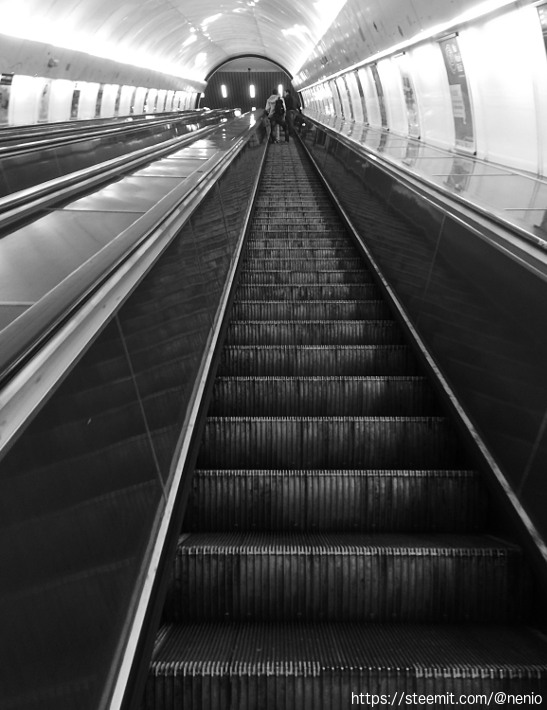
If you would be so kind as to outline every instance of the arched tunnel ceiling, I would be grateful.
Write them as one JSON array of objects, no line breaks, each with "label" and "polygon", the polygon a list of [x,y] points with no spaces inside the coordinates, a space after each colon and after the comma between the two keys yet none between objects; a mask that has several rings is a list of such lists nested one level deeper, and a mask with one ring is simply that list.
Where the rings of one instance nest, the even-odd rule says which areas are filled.
[{"label": "arched tunnel ceiling", "polygon": [[505,0],[491,0],[481,3],[471,0],[298,0],[124,0],[0,0],[0,33],[65,48],[203,83],[212,70],[231,58],[247,54],[265,57],[283,67],[302,84],[341,69],[442,23],[449,22],[477,5],[496,6],[511,4]]}]

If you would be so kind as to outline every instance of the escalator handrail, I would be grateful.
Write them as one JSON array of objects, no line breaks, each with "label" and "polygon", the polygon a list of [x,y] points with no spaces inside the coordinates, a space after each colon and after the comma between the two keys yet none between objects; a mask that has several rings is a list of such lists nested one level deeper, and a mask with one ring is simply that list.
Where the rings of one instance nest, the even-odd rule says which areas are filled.
[{"label": "escalator handrail", "polygon": [[375,165],[395,179],[409,188],[440,211],[463,223],[477,235],[544,280],[547,280],[547,242],[516,224],[507,220],[472,201],[422,177],[390,160],[381,153],[352,139],[336,129],[309,115],[304,113],[305,121],[313,124],[348,148],[363,159]]},{"label": "escalator handrail", "polygon": [[[19,426],[20,430],[40,407],[44,396],[52,392],[107,323],[112,320],[121,306],[176,237],[195,209],[210,192],[238,156],[255,132],[255,127],[234,121],[226,126],[228,135],[225,145],[207,161],[207,168],[182,189],[171,192],[133,225],[121,234],[117,244],[104,247],[97,260],[93,258],[59,287],[67,297],[66,282],[70,281],[79,303],[64,302],[65,310],[57,314],[59,319],[47,338],[0,391],[0,457],[8,451],[18,432],[12,436],[8,428],[17,416],[27,417]],[[164,547],[170,519],[176,505],[177,492],[182,475],[181,462],[186,455],[207,368],[211,367],[212,348],[208,346],[204,354],[177,449],[176,470],[165,485],[164,494],[157,508],[155,525],[149,540],[148,550],[141,562],[141,572],[128,600],[126,621],[119,639],[118,648],[104,689],[100,707],[119,710],[122,706],[143,629],[147,629],[146,613],[154,588],[158,558]],[[217,339],[227,301],[226,297],[242,247],[242,232],[233,256],[221,300],[211,325],[210,345]],[[78,283],[85,273],[90,282],[86,293],[78,292]],[[61,294],[51,292],[42,300],[55,296],[58,301]],[[44,304],[39,302],[35,315]],[[246,213],[246,222],[250,214],[250,206]],[[119,260],[115,263],[111,261],[113,255]]]},{"label": "escalator handrail", "polygon": [[6,142],[14,142],[21,139],[30,138],[37,135],[51,135],[97,129],[101,129],[110,126],[118,126],[122,124],[152,124],[158,120],[183,118],[188,118],[192,116],[210,115],[217,111],[225,111],[222,109],[206,112],[202,109],[193,109],[189,110],[165,112],[150,114],[138,114],[122,115],[115,117],[110,117],[87,119],[74,119],[63,121],[49,122],[45,121],[29,124],[7,125],[0,126],[0,146]]},{"label": "escalator handrail", "polygon": [[218,124],[204,126],[184,135],[172,138],[157,145],[145,147],[132,152],[49,180],[0,198],[0,235],[9,228],[13,228],[14,223],[23,220],[27,221],[33,212],[37,212],[52,208],[56,204],[63,202],[81,193],[112,179],[118,178],[124,173],[142,166],[173,151],[184,147],[218,128]]},{"label": "escalator handrail", "polygon": [[[10,145],[3,145],[2,137],[0,133],[0,160],[24,153],[36,152],[50,147],[67,145],[82,142],[94,138],[116,136],[121,137],[141,130],[145,127],[156,128],[166,124],[186,124],[197,118],[204,118],[205,114],[194,114],[189,115],[171,116],[159,115],[154,119],[130,121],[119,121],[114,123],[91,126],[71,126],[59,131],[52,132],[49,128],[41,132],[44,137],[33,137],[28,140],[24,141],[19,136],[20,144]],[[220,110],[207,114],[207,118],[219,118],[228,114],[230,110]]]},{"label": "escalator handrail", "polygon": [[[135,707],[134,699],[142,696],[134,693],[132,670],[138,670],[137,656],[139,640],[148,633],[156,634],[157,628],[150,628],[150,622],[145,619],[148,608],[160,602],[160,609],[164,601],[153,597],[153,590],[162,555],[168,543],[171,521],[177,519],[177,509],[181,507],[179,495],[187,468],[193,437],[199,427],[200,411],[214,366],[214,360],[229,307],[230,299],[242,257],[246,236],[253,212],[254,202],[265,161],[267,142],[263,149],[253,186],[249,193],[249,201],[245,208],[244,218],[228,273],[224,283],[217,310],[212,325],[209,338],[200,363],[199,373],[196,378],[170,468],[170,484],[165,493],[165,506],[154,537],[150,541],[150,554],[141,571],[144,582],[141,587],[125,649],[121,653],[112,692],[104,705],[109,710],[123,710]],[[175,528],[175,534],[178,539],[180,528]]]},{"label": "escalator handrail", "polygon": [[[178,216],[186,213],[195,196],[201,197],[225,170],[249,138],[253,130],[247,123],[242,131],[232,138],[226,150],[220,157],[218,151],[204,163],[203,168],[192,175],[168,194],[127,228],[5,328],[2,332],[2,348],[0,356],[0,388],[12,378],[33,356],[62,324],[70,318],[102,283],[163,224],[178,211]],[[5,445],[5,436],[1,440]]]}]

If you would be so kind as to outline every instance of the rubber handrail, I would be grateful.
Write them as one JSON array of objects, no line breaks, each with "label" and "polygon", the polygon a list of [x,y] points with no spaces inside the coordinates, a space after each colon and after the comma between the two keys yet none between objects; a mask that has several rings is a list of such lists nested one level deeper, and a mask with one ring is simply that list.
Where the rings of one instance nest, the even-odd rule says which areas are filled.
[{"label": "rubber handrail", "polygon": [[246,122],[242,131],[238,132],[222,155],[215,154],[204,163],[203,170],[191,176],[163,198],[126,229],[67,277],[2,331],[2,346],[0,354],[0,386],[4,385],[13,375],[51,335],[59,325],[67,319],[113,271],[117,269],[160,224],[193,194],[203,190],[206,183],[217,179],[219,173],[234,157],[252,130]]},{"label": "rubber handrail", "polygon": [[355,141],[315,118],[305,115],[305,120],[313,124],[333,137],[360,157],[374,164],[433,204],[438,209],[454,218],[465,221],[480,237],[487,240],[499,249],[501,249],[545,280],[547,280],[547,242],[515,224],[488,210],[480,205],[437,185],[391,161],[381,154]]},{"label": "rubber handrail", "polygon": [[19,221],[28,219],[33,213],[48,209],[59,203],[101,184],[110,179],[119,178],[121,174],[139,167],[176,149],[182,148],[216,129],[218,125],[213,124],[184,135],[173,138],[153,146],[149,146],[80,170],[69,173],[0,198],[0,234]]},{"label": "rubber handrail", "polygon": [[[25,153],[38,151],[49,147],[72,144],[85,141],[91,138],[99,138],[103,136],[124,135],[140,131],[145,127],[156,128],[166,124],[185,124],[191,122],[196,118],[196,114],[186,115],[176,117],[163,117],[153,120],[146,120],[117,122],[106,125],[98,125],[94,127],[72,127],[59,131],[55,131],[53,136],[50,129],[41,131],[47,137],[35,140],[31,137],[19,145],[1,145],[5,141],[0,139],[0,159],[11,157]],[[223,110],[212,112],[206,115],[198,115],[199,119],[208,118],[216,118],[231,112]],[[21,139],[14,136],[14,140]]]},{"label": "rubber handrail", "polygon": [[125,123],[153,123],[158,120],[180,118],[213,113],[198,109],[182,111],[164,112],[156,114],[137,114],[114,117],[87,119],[75,119],[59,122],[44,122],[32,124],[6,125],[0,127],[0,146],[5,142],[14,141],[41,134],[48,135],[74,131],[89,130],[95,128],[99,129],[105,127],[119,125]]}]

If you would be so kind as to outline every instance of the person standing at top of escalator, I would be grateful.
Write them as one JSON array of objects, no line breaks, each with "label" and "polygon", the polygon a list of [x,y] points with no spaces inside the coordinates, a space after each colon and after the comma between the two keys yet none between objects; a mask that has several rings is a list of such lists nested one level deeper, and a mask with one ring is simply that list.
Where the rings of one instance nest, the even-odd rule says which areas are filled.
[{"label": "person standing at top of escalator", "polygon": [[283,98],[278,95],[277,91],[273,89],[271,94],[266,103],[265,110],[267,112],[271,125],[271,142],[278,143],[279,141],[279,126],[283,127],[285,135],[285,140],[289,141],[289,135],[287,131],[287,125],[285,119],[286,110]]},{"label": "person standing at top of escalator", "polygon": [[297,111],[297,103],[291,94],[290,90],[286,89],[284,93],[284,100],[286,109],[286,113],[285,118],[287,126],[286,133],[286,140],[288,141],[290,135],[294,136],[295,132],[294,125],[294,121]]}]

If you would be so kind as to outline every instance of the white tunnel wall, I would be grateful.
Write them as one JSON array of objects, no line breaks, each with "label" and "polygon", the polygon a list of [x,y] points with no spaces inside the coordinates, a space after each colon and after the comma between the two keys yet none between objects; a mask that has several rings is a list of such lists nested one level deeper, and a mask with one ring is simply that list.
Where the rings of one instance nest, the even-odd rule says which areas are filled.
[{"label": "white tunnel wall", "polygon": [[[547,169],[547,56],[537,7],[531,4],[524,7],[515,7],[458,27],[456,40],[464,67],[469,100],[469,119],[472,123],[472,134],[462,141],[455,126],[453,99],[457,86],[450,84],[439,37],[405,46],[405,53],[385,54],[376,61],[367,60],[336,76],[323,79],[310,86],[295,84],[303,96],[306,107],[322,114],[365,122],[374,127],[385,127],[397,134],[414,136],[431,145],[474,152],[480,158],[543,175]],[[189,85],[186,90],[167,89],[167,85],[147,86],[22,75],[3,75],[0,90],[0,125],[89,118],[187,109],[195,107],[197,91]]]},{"label": "white tunnel wall", "polygon": [[[429,144],[451,149],[461,148],[474,152],[480,158],[514,168],[544,175],[547,164],[547,55],[537,8],[529,5],[461,28],[456,36],[464,68],[470,102],[473,140],[464,145],[457,140],[450,82],[439,40],[435,38],[407,48],[404,54],[398,53],[350,70],[352,77],[343,84],[343,74],[300,89],[306,107],[317,113],[340,116],[350,120],[362,121],[361,97],[355,76],[359,77],[364,98],[366,115],[365,122],[374,127],[382,127],[381,97],[374,76],[376,70],[381,83],[387,128],[394,133],[407,136],[412,135]],[[347,103],[342,95],[343,107],[334,91],[336,81],[337,87],[347,86],[352,101]],[[324,94],[332,95],[334,109],[325,107]],[[415,101],[415,112],[411,110],[412,102],[409,91]],[[407,79],[403,89],[403,77],[406,73]],[[348,113],[348,106],[357,107]]]},{"label": "white tunnel wall", "polygon": [[0,85],[0,105],[4,99],[7,104],[7,111],[0,111],[0,125],[17,125],[34,124],[40,122],[57,122],[81,119],[106,118],[144,113],[157,113],[165,111],[193,109],[197,98],[197,91],[179,91],[113,84],[107,84],[21,75],[15,75],[6,77],[11,83]]},{"label": "white tunnel wall", "polygon": [[443,148],[452,148],[455,144],[455,133],[451,99],[447,79],[447,75],[439,43],[419,45],[409,55],[409,68],[413,77],[420,108],[421,139],[425,141]]}]

